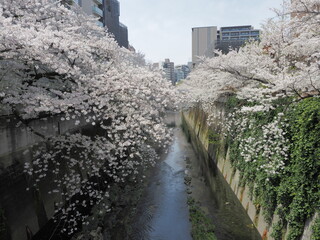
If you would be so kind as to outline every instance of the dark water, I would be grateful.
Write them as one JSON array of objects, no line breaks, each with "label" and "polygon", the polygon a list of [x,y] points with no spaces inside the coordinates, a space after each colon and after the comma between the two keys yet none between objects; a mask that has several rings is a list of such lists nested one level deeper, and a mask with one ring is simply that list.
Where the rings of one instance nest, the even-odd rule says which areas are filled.
[{"label": "dark water", "polygon": [[191,240],[191,225],[189,222],[189,215],[187,203],[187,198],[186,187],[184,183],[185,169],[185,157],[181,148],[181,143],[178,136],[180,130],[175,128],[175,138],[168,153],[161,162],[160,161],[151,177],[149,185],[146,192],[146,196],[140,204],[139,209],[139,216],[136,221],[133,239],[167,240]]}]

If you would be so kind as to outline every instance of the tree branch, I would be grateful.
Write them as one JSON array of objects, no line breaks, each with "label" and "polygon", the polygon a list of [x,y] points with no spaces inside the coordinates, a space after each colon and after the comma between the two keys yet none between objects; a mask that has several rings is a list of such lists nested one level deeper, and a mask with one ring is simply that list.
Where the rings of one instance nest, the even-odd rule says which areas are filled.
[{"label": "tree branch", "polygon": [[30,124],[30,120],[26,120],[21,117],[18,111],[14,108],[11,109],[14,111],[12,111],[15,117],[21,122],[34,134],[42,138],[42,139],[46,139],[46,137],[42,134],[38,132],[31,127],[30,128],[29,122]]}]

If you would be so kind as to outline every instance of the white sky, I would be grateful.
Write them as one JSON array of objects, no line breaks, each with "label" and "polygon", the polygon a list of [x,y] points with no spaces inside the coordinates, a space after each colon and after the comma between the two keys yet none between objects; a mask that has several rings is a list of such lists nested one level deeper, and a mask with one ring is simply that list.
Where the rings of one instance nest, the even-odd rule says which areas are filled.
[{"label": "white sky", "polygon": [[270,9],[280,7],[282,0],[120,0],[120,21],[128,27],[129,40],[130,44],[134,46],[136,50],[145,54],[147,61],[155,62],[162,61],[167,57],[176,64],[185,64],[191,60],[191,27],[216,26],[219,28],[223,26],[246,25],[251,25],[259,29],[265,20],[275,15]]}]

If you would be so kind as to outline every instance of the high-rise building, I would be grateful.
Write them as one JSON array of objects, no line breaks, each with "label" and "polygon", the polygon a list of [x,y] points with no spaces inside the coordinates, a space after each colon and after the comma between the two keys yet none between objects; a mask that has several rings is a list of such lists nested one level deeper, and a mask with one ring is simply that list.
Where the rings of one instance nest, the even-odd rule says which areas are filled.
[{"label": "high-rise building", "polygon": [[170,59],[164,59],[166,60],[159,65],[160,69],[162,69],[164,73],[166,79],[172,83],[173,84],[175,84],[175,79],[174,66],[174,62],[171,62]]},{"label": "high-rise building", "polygon": [[177,68],[177,66],[174,70],[175,77],[175,81],[176,83],[182,80],[183,79],[185,79],[184,74],[184,73],[181,68]]},{"label": "high-rise building", "polygon": [[79,5],[86,14],[97,17],[98,18],[97,23],[97,25],[102,27],[104,26],[103,21],[103,0],[73,0],[75,3]]},{"label": "high-rise building", "polygon": [[113,34],[115,39],[121,47],[129,48],[128,37],[128,30],[126,26],[119,21],[120,13],[120,4],[118,0],[104,0],[103,11],[103,20],[104,26],[106,26],[109,32]]},{"label": "high-rise building", "polygon": [[104,24],[107,28],[109,32],[113,35],[115,39],[119,41],[119,27],[120,21],[119,23],[120,11],[120,3],[116,0],[104,0],[105,2],[104,6],[103,7],[104,17],[103,22]]},{"label": "high-rise building", "polygon": [[187,65],[189,69],[190,73],[192,71],[193,67],[193,65],[191,61],[187,63]]},{"label": "high-rise building", "polygon": [[217,27],[213,26],[209,27],[204,27],[192,28],[192,62],[194,67],[198,62],[198,57],[201,56],[213,57],[215,49],[221,50],[223,53],[227,53],[230,49],[237,49],[245,44],[250,39],[259,40],[260,30],[255,29],[250,25],[245,25],[243,26],[238,26],[222,27],[218,31]]},{"label": "high-rise building", "polygon": [[98,18],[97,25],[102,27],[106,27],[109,33],[111,33],[120,46],[127,48],[129,47],[128,38],[128,30],[126,26],[119,21],[120,13],[120,4],[118,0],[72,0],[82,8],[84,12],[90,15],[94,16]]},{"label": "high-rise building", "polygon": [[188,65],[179,65],[175,67],[175,82],[178,82],[183,79],[186,79],[189,74],[191,71]]},{"label": "high-rise building", "polygon": [[165,59],[165,61],[158,62],[148,66],[151,68],[149,69],[154,70],[159,70],[163,72],[164,77],[174,85],[179,81],[182,79],[185,79],[191,71],[191,70],[188,65],[179,65],[175,66],[174,62],[171,62],[170,59]]},{"label": "high-rise building", "polygon": [[129,48],[128,35],[128,31],[127,26],[123,24],[120,21],[119,26],[119,35],[118,42],[120,46],[124,47]]},{"label": "high-rise building", "polygon": [[192,60],[193,64],[199,63],[198,62],[198,57],[201,56],[205,56],[207,51],[211,46],[217,39],[217,27],[215,26],[211,26],[209,27],[200,27],[192,28]]},{"label": "high-rise building", "polygon": [[175,81],[177,82],[183,79],[186,79],[190,72],[190,69],[188,65],[177,65],[175,68],[175,75],[176,79]]}]

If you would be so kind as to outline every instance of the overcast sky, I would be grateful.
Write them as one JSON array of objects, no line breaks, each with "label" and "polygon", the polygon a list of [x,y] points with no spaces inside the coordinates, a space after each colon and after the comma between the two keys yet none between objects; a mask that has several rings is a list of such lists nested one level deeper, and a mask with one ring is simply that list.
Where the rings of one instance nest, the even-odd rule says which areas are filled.
[{"label": "overcast sky", "polygon": [[191,27],[216,26],[219,28],[223,26],[244,25],[252,25],[256,28],[260,28],[261,24],[268,18],[273,17],[274,13],[270,9],[280,7],[282,0],[120,0],[120,21],[128,27],[129,39],[130,44],[134,46],[136,50],[145,54],[148,61],[154,62],[163,61],[166,57],[178,64],[185,64],[191,60]]}]

